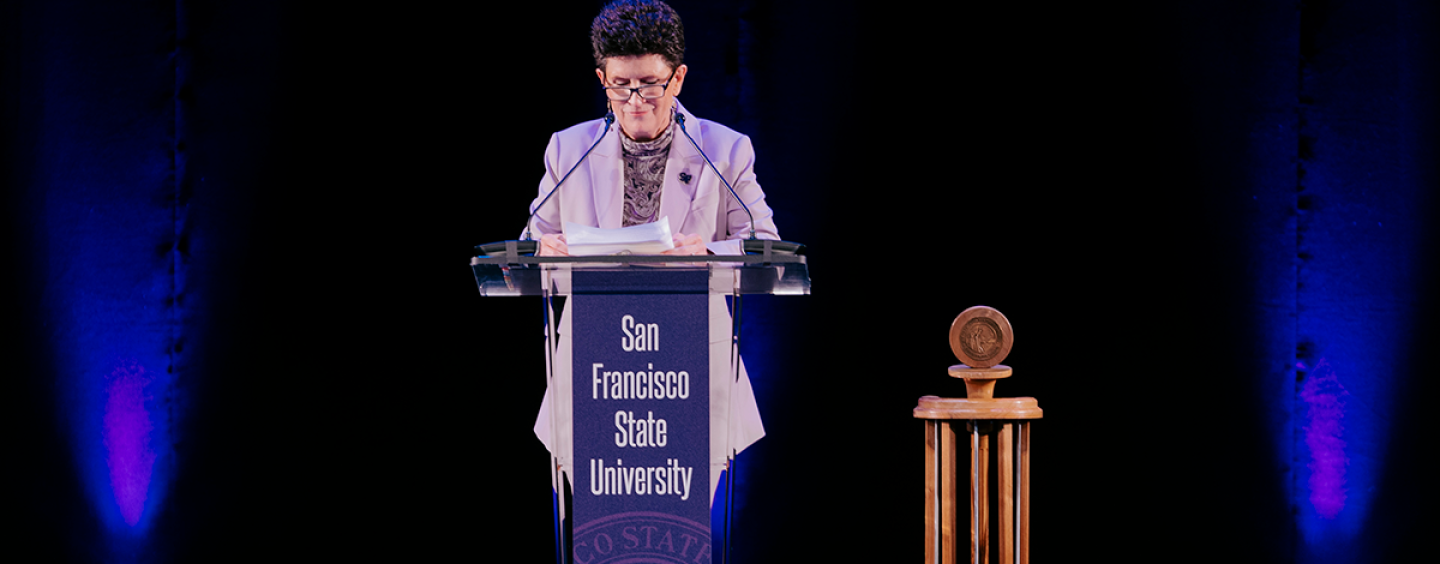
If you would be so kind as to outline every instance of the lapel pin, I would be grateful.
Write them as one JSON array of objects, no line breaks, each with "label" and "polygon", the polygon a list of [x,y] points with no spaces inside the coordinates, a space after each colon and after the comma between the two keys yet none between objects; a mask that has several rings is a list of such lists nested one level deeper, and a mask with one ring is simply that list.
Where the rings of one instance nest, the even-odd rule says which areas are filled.
[{"label": "lapel pin", "polygon": [[679,178],[681,182],[688,185],[692,177],[687,171],[683,171],[679,173]]}]

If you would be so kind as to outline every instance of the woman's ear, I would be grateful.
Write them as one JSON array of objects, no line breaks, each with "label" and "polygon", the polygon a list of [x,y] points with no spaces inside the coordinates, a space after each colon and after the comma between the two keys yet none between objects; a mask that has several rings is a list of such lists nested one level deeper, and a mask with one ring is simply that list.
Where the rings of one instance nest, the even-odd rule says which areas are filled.
[{"label": "woman's ear", "polygon": [[677,96],[679,95],[683,86],[684,78],[687,72],[688,68],[686,65],[682,64],[676,70],[674,77],[671,79],[673,91],[672,95]]}]

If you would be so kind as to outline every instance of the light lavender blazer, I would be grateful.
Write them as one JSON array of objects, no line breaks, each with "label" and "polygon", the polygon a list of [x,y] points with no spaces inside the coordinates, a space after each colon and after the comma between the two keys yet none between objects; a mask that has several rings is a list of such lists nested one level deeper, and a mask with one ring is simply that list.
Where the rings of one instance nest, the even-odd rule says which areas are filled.
[{"label": "light lavender blazer", "polygon": [[[750,219],[684,134],[677,130],[668,157],[661,197],[660,215],[669,219],[672,232],[678,234],[698,234],[708,242],[749,238]],[[532,238],[549,233],[561,233],[564,222],[603,228],[622,227],[624,190],[623,163],[619,126],[615,125],[535,217],[530,226]],[[754,151],[748,137],[718,123],[695,118],[676,100],[676,110],[685,116],[688,130],[754,215],[756,238],[779,239],[770,208],[754,173]],[[545,173],[540,182],[537,198],[529,206],[533,210],[604,131],[603,118],[576,125],[552,135],[545,153]]]},{"label": "light lavender blazer", "polygon": [[[723,244],[726,254],[740,254],[738,240],[749,238],[750,219],[682,132],[676,131],[668,158],[661,198],[661,216],[668,217],[673,234],[700,234],[718,254]],[[723,296],[711,295],[709,320],[711,375],[730,374],[732,369],[740,371],[738,380],[712,376],[710,395],[711,472],[709,493],[713,498],[729,452],[740,452],[766,434],[743,359],[736,368],[730,364],[731,319]],[[584,163],[580,165],[531,223],[532,237],[548,233],[560,233],[564,222],[607,228],[621,228],[623,212],[623,169],[619,127],[614,125]],[[722,125],[693,117],[676,101],[677,111],[684,114],[689,131],[747,204],[755,220],[756,238],[779,239],[771,210],[754,175],[754,154],[749,138]],[[552,366],[553,386],[548,386],[534,429],[536,435],[556,457],[566,474],[573,472],[573,437],[569,423],[571,415],[570,386],[572,355],[570,333],[570,307],[560,317],[557,344]],[[553,134],[545,154],[546,171],[530,209],[535,207],[604,131],[604,120],[593,120]],[[681,180],[681,172],[691,177],[688,183]]]}]

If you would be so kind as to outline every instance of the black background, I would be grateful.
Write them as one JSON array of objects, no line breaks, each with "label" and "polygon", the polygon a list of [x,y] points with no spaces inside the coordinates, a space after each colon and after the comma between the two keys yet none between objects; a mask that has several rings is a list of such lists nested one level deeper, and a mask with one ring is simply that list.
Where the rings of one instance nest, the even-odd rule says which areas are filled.
[{"label": "black background", "polygon": [[[1304,247],[1292,222],[1308,213],[1302,170],[1310,159],[1344,159],[1306,152],[1317,138],[1397,158],[1336,165],[1351,176],[1404,168],[1402,184],[1358,187],[1392,194],[1382,205],[1420,219],[1401,248],[1362,238],[1315,252],[1391,256],[1385,275],[1414,289],[1379,307],[1409,312],[1391,331],[1414,352],[1392,361],[1396,411],[1390,414],[1391,457],[1373,482],[1371,521],[1349,541],[1375,561],[1395,561],[1420,543],[1434,489],[1418,465],[1433,435],[1420,416],[1431,389],[1419,352],[1432,336],[1433,232],[1436,142],[1437,10],[1417,2],[1338,3],[987,3],[939,8],[913,4],[675,1],[688,29],[686,108],[753,136],[759,176],[783,237],[809,245],[813,296],[757,298],[746,303],[746,332],[770,344],[750,352],[768,436],[745,454],[735,561],[915,561],[921,551],[922,426],[909,415],[919,395],[962,395],[945,338],[953,316],[975,303],[1000,308],[1016,328],[1015,377],[999,384],[1000,395],[1037,397],[1046,414],[1035,430],[1032,552],[1040,562],[1093,553],[1135,562],[1188,554],[1205,560],[1277,562],[1309,559],[1293,519],[1304,497],[1291,498],[1270,437],[1295,430],[1272,420],[1274,399],[1258,382],[1295,361],[1266,352],[1306,336],[1262,331],[1267,315],[1303,315]],[[83,561],[108,559],[106,533],[81,493],[74,457],[54,411],[52,357],[65,352],[32,329],[46,322],[29,295],[51,283],[30,266],[54,259],[32,243],[46,228],[38,201],[57,194],[28,173],[55,159],[33,108],[56,95],[75,96],[108,113],[145,115],[105,89],[145,85],[135,70],[175,63],[176,125],[186,169],[176,185],[208,254],[192,263],[204,314],[190,317],[189,406],[170,495],[139,550],[140,560],[201,561],[220,556],[494,561],[493,553],[540,563],[551,555],[546,453],[530,432],[543,389],[538,300],[480,298],[466,264],[472,245],[518,236],[550,133],[601,114],[586,34],[598,2],[526,2],[495,6],[374,6],[269,2],[139,3],[133,8],[78,2],[4,5],[4,150],[9,276],[4,401],[7,551]],[[1302,123],[1307,110],[1331,123],[1402,123],[1404,135],[1351,135]],[[167,47],[133,58],[114,44],[139,37]],[[87,77],[69,92],[46,89],[48,71]],[[1269,142],[1254,125],[1272,121],[1298,128]],[[1376,70],[1380,76],[1324,71],[1333,63]],[[1236,206],[1256,193],[1276,206]],[[55,44],[80,55],[59,64]]]}]

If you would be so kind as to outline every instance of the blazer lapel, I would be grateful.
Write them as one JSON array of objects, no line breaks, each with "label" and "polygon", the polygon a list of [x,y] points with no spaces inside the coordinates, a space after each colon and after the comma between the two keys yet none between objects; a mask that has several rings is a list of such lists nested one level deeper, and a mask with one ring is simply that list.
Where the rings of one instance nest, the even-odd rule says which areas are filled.
[{"label": "blazer lapel", "polygon": [[[683,233],[701,179],[708,175],[703,172],[704,161],[691,142],[676,124],[666,165],[661,200],[661,217],[668,217],[672,233],[677,234]],[[704,140],[697,120],[682,108],[677,99],[676,110],[685,115],[688,132],[699,141]]]},{"label": "blazer lapel", "polygon": [[[623,159],[619,137],[619,127],[618,123],[611,127],[605,138],[596,147],[587,164],[595,207],[597,226],[603,228],[618,228],[622,226],[624,183],[622,164]],[[604,131],[602,124],[600,131]]]}]

